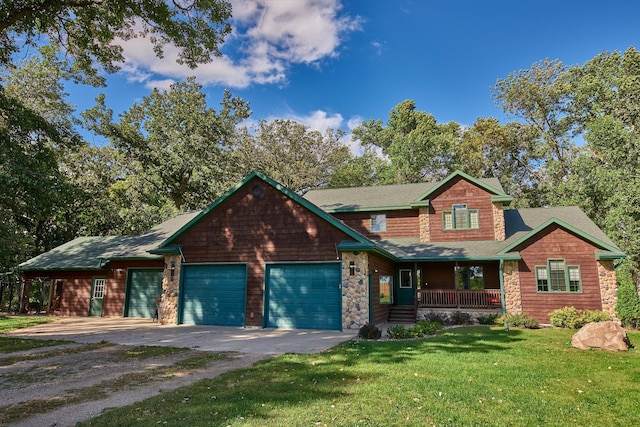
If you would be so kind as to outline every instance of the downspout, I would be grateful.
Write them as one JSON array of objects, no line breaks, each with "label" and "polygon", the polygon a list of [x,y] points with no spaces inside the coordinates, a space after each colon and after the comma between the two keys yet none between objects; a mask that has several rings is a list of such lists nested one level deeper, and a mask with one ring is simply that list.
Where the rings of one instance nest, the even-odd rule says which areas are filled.
[{"label": "downspout", "polygon": [[504,259],[501,258],[499,264],[499,279],[501,299],[501,306],[502,314],[504,321],[504,330],[508,332],[509,330],[509,326],[506,318],[507,314],[506,309],[505,295],[503,271],[504,263]]}]

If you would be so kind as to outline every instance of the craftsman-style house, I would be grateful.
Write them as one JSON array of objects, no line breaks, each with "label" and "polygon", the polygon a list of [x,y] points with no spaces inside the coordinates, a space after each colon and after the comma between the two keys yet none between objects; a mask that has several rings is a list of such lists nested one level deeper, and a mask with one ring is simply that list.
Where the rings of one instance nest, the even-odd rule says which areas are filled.
[{"label": "craftsman-style house", "polygon": [[80,237],[22,264],[26,292],[35,279],[46,284],[45,306],[60,315],[152,317],[158,301],[160,320],[165,323],[317,329],[356,329],[369,322],[381,323],[402,315],[414,320],[426,311],[441,310],[524,312],[546,324],[550,310],[565,306],[614,312],[616,300],[615,261],[626,255],[577,207],[507,210],[510,200],[496,179],[477,179],[458,171],[438,182],[357,188],[314,190],[302,197],[255,171],[203,211],[182,214],[137,237]]}]

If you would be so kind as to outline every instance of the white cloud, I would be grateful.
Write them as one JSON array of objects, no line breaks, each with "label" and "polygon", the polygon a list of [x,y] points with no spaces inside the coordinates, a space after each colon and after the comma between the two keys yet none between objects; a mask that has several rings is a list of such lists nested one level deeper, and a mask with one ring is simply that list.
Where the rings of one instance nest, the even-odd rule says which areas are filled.
[{"label": "white cloud", "polygon": [[157,89],[161,91],[167,91],[169,90],[171,85],[175,83],[176,81],[172,79],[164,79],[162,80],[149,80],[145,82],[145,87],[149,89]]},{"label": "white cloud", "polygon": [[336,130],[336,129],[340,129],[344,121],[342,115],[338,113],[332,114],[319,110],[317,110],[305,116],[293,115],[289,115],[289,118],[305,125],[312,129],[324,133],[329,128]]},{"label": "white cloud", "polygon": [[166,78],[180,80],[193,75],[204,85],[220,85],[233,88],[245,88],[252,84],[276,84],[286,82],[288,69],[295,64],[316,64],[324,59],[336,57],[346,34],[360,29],[361,19],[341,14],[340,0],[232,0],[234,32],[221,49],[224,55],[194,70],[176,63],[177,51],[174,46],[165,46],[162,60],[156,57],[148,39],[135,39],[123,42],[125,61],[124,72],[135,82],[145,82],[154,75],[159,80]]}]

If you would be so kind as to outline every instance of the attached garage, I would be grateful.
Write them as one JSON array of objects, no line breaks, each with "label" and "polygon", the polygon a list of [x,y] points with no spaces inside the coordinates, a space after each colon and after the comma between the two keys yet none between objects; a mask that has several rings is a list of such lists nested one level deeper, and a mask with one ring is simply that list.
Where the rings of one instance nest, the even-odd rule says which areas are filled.
[{"label": "attached garage", "polygon": [[156,299],[162,295],[162,291],[163,269],[129,269],[127,280],[125,307],[124,313],[125,317],[135,317],[150,318],[154,315],[156,308]]},{"label": "attached garage", "polygon": [[210,264],[194,265],[182,264],[182,280],[181,307],[179,323],[203,325],[238,326],[245,326],[245,319],[247,268],[245,264]]},{"label": "attached garage", "polygon": [[292,263],[290,264],[274,264],[266,266],[265,276],[266,288],[265,317],[264,323],[267,327],[282,328],[342,330],[342,322],[341,263]]}]

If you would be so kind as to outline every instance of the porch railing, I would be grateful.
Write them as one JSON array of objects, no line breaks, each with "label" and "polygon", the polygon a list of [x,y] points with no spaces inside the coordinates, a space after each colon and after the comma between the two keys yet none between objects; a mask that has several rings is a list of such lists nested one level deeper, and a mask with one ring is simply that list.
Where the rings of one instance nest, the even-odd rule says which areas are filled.
[{"label": "porch railing", "polygon": [[451,308],[499,308],[501,305],[500,289],[470,290],[431,289],[421,289],[417,291],[417,297],[418,307]]}]

